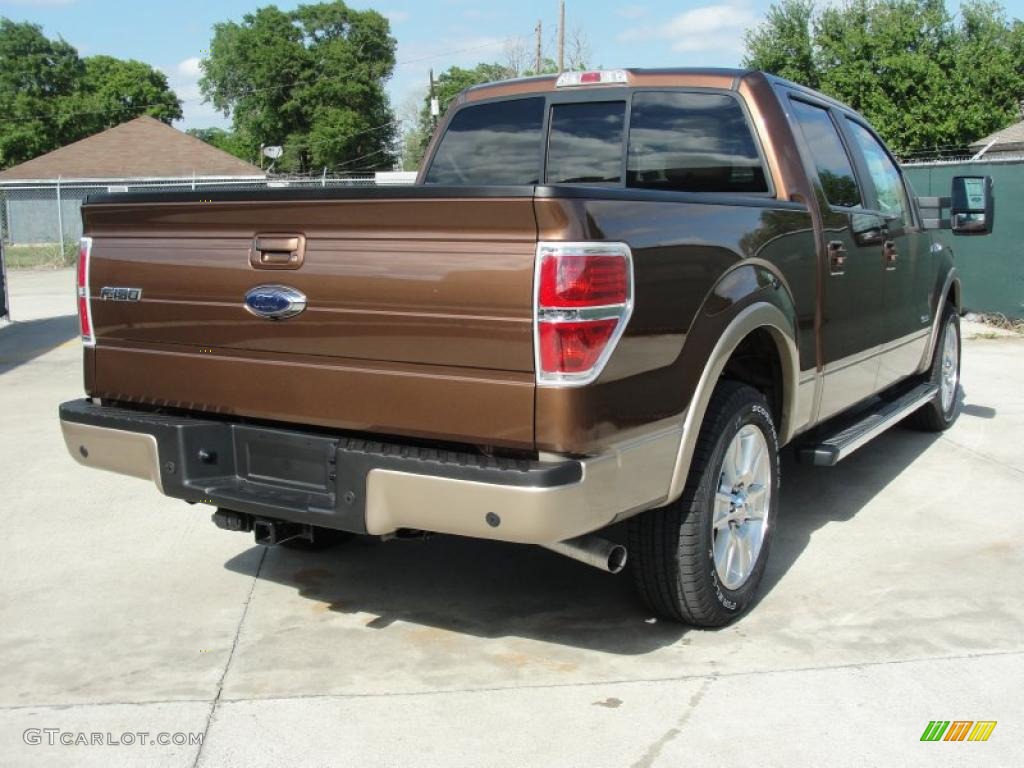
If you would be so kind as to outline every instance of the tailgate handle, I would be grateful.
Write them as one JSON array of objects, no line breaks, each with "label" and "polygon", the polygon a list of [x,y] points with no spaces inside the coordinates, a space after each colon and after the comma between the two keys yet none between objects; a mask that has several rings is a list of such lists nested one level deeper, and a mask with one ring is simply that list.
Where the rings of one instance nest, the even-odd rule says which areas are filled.
[{"label": "tailgate handle", "polygon": [[303,264],[305,247],[305,236],[297,234],[258,234],[253,238],[250,250],[250,262],[253,267],[261,269],[297,269]]}]

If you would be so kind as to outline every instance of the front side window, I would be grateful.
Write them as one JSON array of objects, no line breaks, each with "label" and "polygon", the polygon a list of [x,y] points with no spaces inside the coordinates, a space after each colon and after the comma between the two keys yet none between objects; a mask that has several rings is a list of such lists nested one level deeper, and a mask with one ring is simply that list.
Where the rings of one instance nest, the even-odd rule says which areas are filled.
[{"label": "front side window", "polygon": [[667,92],[639,92],[634,95],[630,120],[627,183],[631,187],[692,192],[764,193],[768,191],[764,169],[752,132],[741,107],[735,99],[723,94]]},{"label": "front side window", "polygon": [[557,104],[552,107],[546,178],[547,183],[621,183],[622,148],[625,113],[625,101],[587,103]]},{"label": "front side window", "polygon": [[791,101],[795,119],[808,147],[826,198],[830,205],[844,207],[860,207],[861,197],[850,159],[842,143],[836,127],[827,110],[796,99]]},{"label": "front side window", "polygon": [[907,213],[909,209],[905,189],[898,169],[886,151],[874,136],[863,125],[847,118],[847,122],[856,142],[864,156],[869,174],[875,187],[879,210],[886,216],[902,224],[907,223]]},{"label": "front side window", "polygon": [[544,97],[533,97],[464,107],[453,117],[441,141],[425,179],[426,184],[471,185],[533,185],[538,183],[541,163],[542,133],[545,101]]}]

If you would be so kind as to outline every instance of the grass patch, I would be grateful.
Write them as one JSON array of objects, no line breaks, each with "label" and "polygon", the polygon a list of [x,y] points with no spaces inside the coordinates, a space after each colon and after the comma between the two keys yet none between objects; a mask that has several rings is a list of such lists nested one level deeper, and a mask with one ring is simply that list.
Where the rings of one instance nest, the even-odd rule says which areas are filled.
[{"label": "grass patch", "polygon": [[74,266],[77,260],[78,248],[78,241],[67,241],[62,252],[60,243],[32,245],[16,245],[4,246],[4,260],[8,269],[60,269]]},{"label": "grass patch", "polygon": [[986,325],[1003,330],[1019,334],[1024,334],[1024,319],[1007,317],[1001,313],[979,313],[973,318]]}]

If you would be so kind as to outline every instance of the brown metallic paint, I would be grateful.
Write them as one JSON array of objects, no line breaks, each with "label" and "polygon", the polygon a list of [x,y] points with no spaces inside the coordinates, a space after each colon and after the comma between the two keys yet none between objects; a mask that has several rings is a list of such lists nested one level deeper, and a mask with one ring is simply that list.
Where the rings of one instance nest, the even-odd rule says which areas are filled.
[{"label": "brown metallic paint", "polygon": [[523,449],[532,447],[533,373],[500,372],[392,363],[371,363],[302,355],[282,356],[226,350],[210,354],[188,346],[107,343],[96,349],[95,393],[104,398],[206,412],[391,435],[443,439],[455,442],[477,442]]},{"label": "brown metallic paint", "polygon": [[[537,387],[536,437],[539,450],[585,454],[595,452],[622,432],[683,413],[721,331],[741,310],[756,299],[776,304],[792,321],[801,352],[801,369],[815,369],[813,312],[798,320],[793,304],[814,307],[817,276],[814,264],[801,257],[813,232],[807,211],[774,208],[768,199],[763,207],[671,202],[540,198],[536,202],[539,235],[542,240],[606,240],[627,242],[633,253],[635,280],[635,305],[628,327],[605,370],[595,383],[585,388]],[[752,266],[746,259],[759,259],[759,267]]]},{"label": "brown metallic paint", "polygon": [[[230,412],[253,417],[414,436],[451,435],[448,439],[532,448],[533,396],[532,289],[536,228],[530,197],[460,200],[349,200],[88,205],[85,209],[85,231],[94,238],[90,276],[94,297],[104,285],[142,287],[141,302],[93,301],[93,320],[98,345],[97,370],[88,388],[96,396]],[[285,322],[252,316],[243,305],[244,294],[256,285],[282,283],[306,293],[310,308]],[[254,233],[302,233],[305,247],[301,268],[285,272],[254,269],[249,256]]]},{"label": "brown metallic paint", "polygon": [[[544,188],[536,198],[366,199],[98,205],[86,207],[87,234],[94,236],[93,289],[107,282],[145,287],[141,305],[93,304],[100,349],[86,354],[87,387],[91,394],[300,423],[584,455],[595,453],[624,433],[679,415],[686,409],[717,340],[735,316],[754,302],[770,302],[792,323],[801,382],[820,378],[824,366],[822,298],[828,279],[823,231],[827,223],[817,188],[809,178],[777,87],[760,73],[713,71],[682,72],[629,70],[632,87],[708,87],[734,90],[742,97],[758,134],[775,197],[750,198],[743,205],[652,196],[560,197],[558,187]],[[577,389],[533,385],[532,289],[535,240],[621,240],[632,248],[635,266],[635,307],[626,332],[597,383]],[[240,295],[259,282],[284,282],[308,293],[311,308],[288,323],[268,323],[243,312]],[[259,232],[297,233],[306,236],[305,265],[292,273],[259,273],[247,264],[248,243]],[[466,102],[555,91],[554,78],[538,78],[474,88],[458,97],[432,138],[428,159],[456,108]],[[90,358],[97,362],[90,386]]]}]

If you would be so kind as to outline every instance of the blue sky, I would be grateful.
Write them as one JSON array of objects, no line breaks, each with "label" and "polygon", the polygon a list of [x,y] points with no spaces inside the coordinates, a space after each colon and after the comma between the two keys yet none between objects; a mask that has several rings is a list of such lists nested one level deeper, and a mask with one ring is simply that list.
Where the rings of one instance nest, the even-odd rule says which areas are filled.
[{"label": "blue sky", "polygon": [[[134,0],[0,0],[0,16],[40,23],[49,36],[63,36],[84,55],[105,54],[142,60],[166,72],[173,88],[184,101],[185,118],[177,127],[229,126],[230,121],[202,102],[196,83],[200,74],[198,63],[210,39],[211,27],[220,20],[240,20],[244,13],[269,2],[261,0]],[[592,66],[737,66],[742,55],[742,31],[762,18],[768,0],[718,0],[607,2],[600,0],[567,0],[567,28],[582,28],[589,42]],[[466,66],[481,61],[502,61],[515,41],[531,52],[535,22],[543,20],[545,46],[553,52],[558,0],[518,0],[509,3],[490,0],[375,0],[349,2],[355,8],[374,7],[389,17],[398,45],[398,66],[388,88],[394,108],[400,112],[424,92],[430,66],[438,72],[454,64]],[[1008,0],[1004,4],[1010,17],[1024,17],[1024,0]],[[295,7],[295,2],[276,2],[280,8]]]}]

